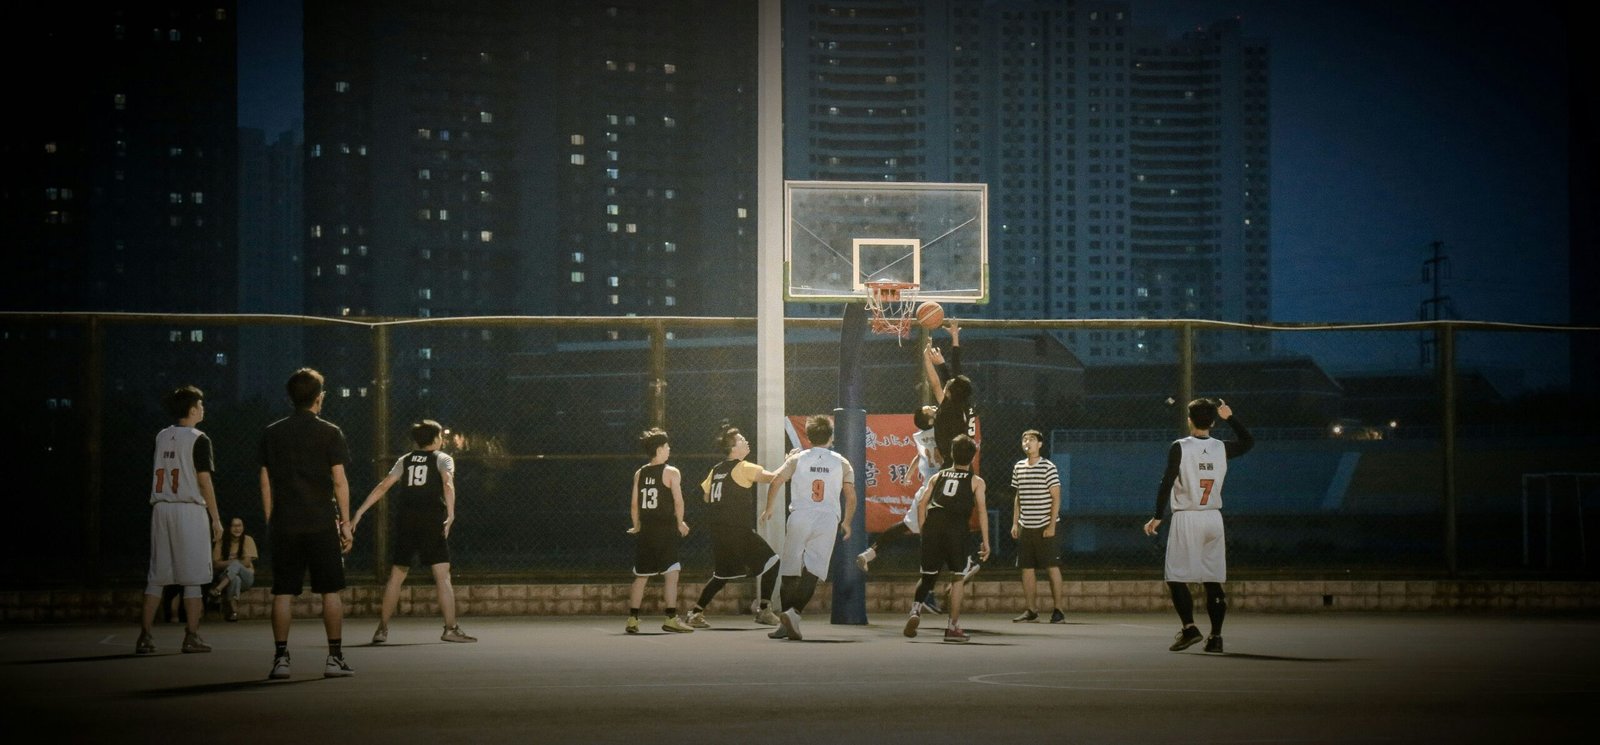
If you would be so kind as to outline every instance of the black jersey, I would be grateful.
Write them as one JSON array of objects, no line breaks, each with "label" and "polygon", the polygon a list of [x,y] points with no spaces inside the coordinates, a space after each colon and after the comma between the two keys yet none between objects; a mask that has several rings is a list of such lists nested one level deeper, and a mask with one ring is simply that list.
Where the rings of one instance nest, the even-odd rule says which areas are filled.
[{"label": "black jersey", "polygon": [[443,472],[453,473],[453,458],[439,451],[416,450],[401,456],[390,473],[398,477],[396,499],[398,509],[408,512],[442,512],[444,508]]},{"label": "black jersey", "polygon": [[738,468],[753,469],[759,474],[759,467],[742,460],[726,460],[713,468],[710,473],[706,490],[709,522],[718,527],[753,529],[756,511],[756,486],[754,482],[742,484],[733,475]]},{"label": "black jersey", "polygon": [[943,462],[947,464],[952,463],[950,448],[954,439],[962,434],[976,438],[976,433],[974,425],[975,411],[970,405],[964,406],[949,403],[940,405],[935,415],[934,427],[936,447]]},{"label": "black jersey", "polygon": [[930,490],[929,519],[932,520],[936,511],[947,519],[964,526],[975,506],[975,498],[972,482],[973,472],[969,470],[960,470],[952,468],[941,471],[936,476]]},{"label": "black jersey", "polygon": [[667,464],[644,465],[637,471],[638,489],[634,497],[637,501],[641,523],[648,522],[675,522],[676,515],[671,490],[664,485],[664,472]]}]

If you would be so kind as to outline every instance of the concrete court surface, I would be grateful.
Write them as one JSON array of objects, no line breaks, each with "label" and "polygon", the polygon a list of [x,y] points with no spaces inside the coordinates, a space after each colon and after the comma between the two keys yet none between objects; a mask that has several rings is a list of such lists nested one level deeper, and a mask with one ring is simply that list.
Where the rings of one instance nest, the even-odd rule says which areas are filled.
[{"label": "concrete court surface", "polygon": [[372,619],[352,619],[344,631],[353,678],[324,680],[321,623],[298,620],[291,635],[294,678],[266,682],[272,651],[266,622],[208,623],[202,630],[214,653],[179,655],[180,625],[158,626],[156,655],[133,656],[136,626],[96,624],[0,627],[0,675],[10,732],[48,733],[51,742],[316,742],[787,743],[1045,743],[1600,742],[1593,705],[1600,688],[1600,620],[1588,617],[1409,614],[1232,614],[1225,629],[1226,655],[1166,651],[1177,624],[1170,614],[1078,615],[1065,625],[1012,624],[1007,616],[979,615],[963,619],[973,641],[963,645],[940,642],[944,616],[927,616],[918,639],[903,638],[900,617],[879,615],[870,626],[832,626],[821,613],[803,619],[804,641],[774,641],[747,616],[712,618],[715,628],[678,636],[659,631],[660,618],[647,612],[643,634],[625,636],[622,617],[465,618],[462,626],[482,641],[471,646],[441,643],[436,620],[398,618],[386,646],[369,647]]}]

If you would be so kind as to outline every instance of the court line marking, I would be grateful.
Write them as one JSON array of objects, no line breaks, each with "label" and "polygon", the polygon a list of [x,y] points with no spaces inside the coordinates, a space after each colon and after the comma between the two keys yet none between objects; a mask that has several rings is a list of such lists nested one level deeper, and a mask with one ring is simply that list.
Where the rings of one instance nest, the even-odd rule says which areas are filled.
[{"label": "court line marking", "polygon": [[[970,683],[1008,687],[1023,687],[1064,690],[1140,692],[1167,693],[1203,693],[1207,692],[1232,693],[1248,693],[1255,694],[1277,692],[1272,689],[1261,690],[1253,689],[1224,689],[1212,686],[1190,688],[1184,687],[1139,687],[1117,686],[1055,685],[1031,683],[1020,683],[992,680],[1001,677],[1036,674],[1030,671],[996,673],[971,676],[966,679]],[[1158,672],[1152,669],[1127,669],[1116,670],[1055,671],[1059,672],[1108,673],[1117,672]],[[1304,681],[1310,679],[1295,679],[1273,678],[1274,681],[1295,680]]]}]

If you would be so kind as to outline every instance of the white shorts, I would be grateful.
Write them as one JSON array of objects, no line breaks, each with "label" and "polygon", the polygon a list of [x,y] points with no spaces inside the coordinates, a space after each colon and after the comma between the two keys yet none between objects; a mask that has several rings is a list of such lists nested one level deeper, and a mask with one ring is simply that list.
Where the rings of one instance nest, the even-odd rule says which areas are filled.
[{"label": "white shorts", "polygon": [[803,568],[820,579],[826,579],[835,541],[839,528],[839,519],[829,511],[816,509],[807,509],[791,512],[788,518],[784,546],[781,557],[780,574],[787,576],[799,576]]},{"label": "white shorts", "polygon": [[188,586],[201,586],[212,580],[210,520],[206,506],[194,503],[158,502],[152,505],[151,528],[151,547],[147,586],[183,585]]},{"label": "white shorts", "polygon": [[1171,516],[1165,563],[1165,580],[1169,582],[1226,582],[1226,558],[1223,519],[1219,510],[1186,510],[1174,512]]},{"label": "white shorts", "polygon": [[931,480],[925,479],[917,491],[906,513],[901,520],[913,534],[920,534],[921,527],[918,521],[918,511],[919,505],[926,497],[931,485]]}]

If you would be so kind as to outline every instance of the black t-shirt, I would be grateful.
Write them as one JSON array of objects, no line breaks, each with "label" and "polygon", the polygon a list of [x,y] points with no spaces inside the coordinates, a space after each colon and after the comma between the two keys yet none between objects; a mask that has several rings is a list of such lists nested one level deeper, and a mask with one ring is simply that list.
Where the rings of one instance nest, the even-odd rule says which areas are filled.
[{"label": "black t-shirt", "polygon": [[333,486],[332,467],[348,464],[349,452],[345,437],[339,427],[306,410],[297,410],[294,414],[268,426],[261,441],[260,463],[267,471],[270,482],[273,510],[271,527],[275,533],[308,533],[335,529],[338,515]]},{"label": "black t-shirt", "polygon": [[398,477],[396,499],[396,506],[402,516],[416,515],[442,519],[445,512],[443,481],[442,471],[448,470],[453,473],[453,459],[438,451],[415,450],[400,458],[390,473]]}]

